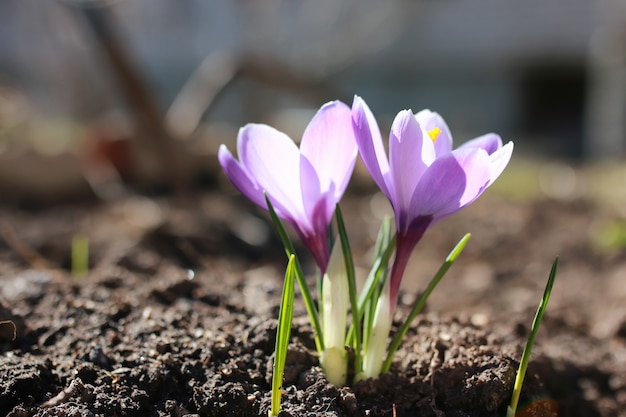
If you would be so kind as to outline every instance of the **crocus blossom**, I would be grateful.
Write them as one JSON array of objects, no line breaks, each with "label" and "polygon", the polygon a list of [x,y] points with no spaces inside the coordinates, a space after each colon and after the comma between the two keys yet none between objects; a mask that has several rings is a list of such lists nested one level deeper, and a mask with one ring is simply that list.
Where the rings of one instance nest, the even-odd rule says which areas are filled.
[{"label": "crocus blossom", "polygon": [[229,179],[245,196],[258,205],[267,209],[264,192],[267,194],[278,216],[290,223],[311,252],[322,273],[326,270],[329,259],[328,228],[336,205],[345,191],[353,170],[357,154],[357,149],[350,108],[342,102],[334,101],[323,105],[308,125],[303,135],[300,148],[285,134],[265,124],[249,124],[240,129],[237,140],[238,161],[224,145],[220,146],[218,156],[220,163]]},{"label": "crocus blossom", "polygon": [[356,96],[352,108],[352,114],[360,154],[370,174],[392,204],[396,219],[397,237],[396,256],[392,267],[390,279],[390,296],[391,306],[395,305],[401,280],[412,250],[429,226],[470,204],[500,175],[510,160],[513,148],[513,142],[502,145],[501,137],[492,133],[474,139],[452,151],[452,135],[443,119],[436,113],[426,110],[414,114],[409,110],[400,111],[394,120],[389,137],[389,156],[385,151],[381,134],[375,118],[366,104],[360,97]]}]

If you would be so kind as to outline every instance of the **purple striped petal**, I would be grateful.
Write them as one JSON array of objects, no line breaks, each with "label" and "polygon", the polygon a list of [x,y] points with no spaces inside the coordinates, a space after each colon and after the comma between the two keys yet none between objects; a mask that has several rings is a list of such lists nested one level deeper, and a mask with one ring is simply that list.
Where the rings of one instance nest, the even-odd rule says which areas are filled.
[{"label": "purple striped petal", "polygon": [[321,191],[319,181],[314,168],[305,156],[301,156],[300,167],[300,176],[302,191],[302,198],[305,212],[303,217],[298,223],[294,225],[301,239],[310,250],[323,273],[329,258],[328,235],[328,229],[335,206],[339,199],[334,196],[335,188],[331,182],[329,190]]},{"label": "purple striped petal", "polygon": [[491,185],[500,175],[504,170],[509,162],[512,155],[513,150],[514,146],[513,142],[509,142],[501,148],[490,154],[491,168],[491,177],[488,185]]},{"label": "purple striped petal", "polygon": [[461,145],[458,149],[475,148],[482,148],[490,155],[492,154],[502,147],[502,141],[499,135],[493,133],[489,133],[476,138],[469,141]]},{"label": "purple striped petal", "polygon": [[313,223],[312,221],[314,209],[322,197],[323,191],[321,188],[320,180],[315,168],[309,160],[305,156],[301,155],[300,158],[300,174],[299,172],[300,185],[302,193],[301,195],[304,212],[305,223],[308,229],[313,229]]},{"label": "purple striped petal", "polygon": [[358,96],[355,96],[352,108],[352,117],[355,130],[359,152],[364,163],[374,180],[386,196],[391,200],[393,197],[393,184],[388,182],[389,170],[389,162],[384,147],[381,134],[377,123],[367,104]]},{"label": "purple striped petal", "polygon": [[479,148],[457,150],[436,160],[423,175],[412,197],[411,205],[415,219],[419,216],[433,216],[436,221],[451,214],[468,204],[481,194],[490,180],[490,164],[489,157],[485,151]]},{"label": "purple striped petal", "polygon": [[297,220],[302,219],[304,212],[300,182],[300,152],[292,140],[285,134],[269,126],[260,124],[249,124],[240,130],[238,141],[238,150],[241,163],[250,175],[254,177],[260,188],[266,191],[272,199],[272,203],[278,203]]},{"label": "purple striped petal", "polygon": [[335,192],[339,197],[343,194],[351,176],[357,156],[357,148],[350,108],[342,102],[334,101],[322,106],[307,127],[304,133],[300,148],[301,153],[313,166],[318,178],[321,190],[328,190],[332,182],[335,186]]},{"label": "purple striped petal", "polygon": [[240,164],[233,156],[223,143],[219,148],[218,155],[218,159],[226,175],[238,190],[254,203],[264,208],[267,208],[262,188],[255,182]]},{"label": "purple striped petal", "polygon": [[[410,211],[410,205],[411,197],[422,175],[435,158],[435,152],[433,142],[429,139],[423,138],[422,131],[411,110],[406,110],[398,113],[392,125],[390,136],[389,154],[390,158],[389,162],[391,175],[393,182],[394,195],[392,201],[395,210],[401,214],[397,217],[402,217]],[[404,219],[397,218],[398,224],[404,223]]]},{"label": "purple striped petal", "polygon": [[465,207],[476,199],[487,187],[491,178],[491,169],[489,155],[482,149],[469,150],[463,149],[458,149],[451,152],[464,171],[466,176],[466,183],[464,192],[459,202],[461,208]]}]

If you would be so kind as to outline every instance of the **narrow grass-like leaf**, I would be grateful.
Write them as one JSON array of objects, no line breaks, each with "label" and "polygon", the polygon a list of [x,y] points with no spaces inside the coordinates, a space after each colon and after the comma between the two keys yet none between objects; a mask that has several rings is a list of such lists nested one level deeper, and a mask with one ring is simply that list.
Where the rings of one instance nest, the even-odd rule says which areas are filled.
[{"label": "narrow grass-like leaf", "polygon": [[[339,206],[337,203],[335,214],[336,215],[337,227],[343,254],[348,281],[350,305],[353,324],[358,317],[358,306],[356,280],[355,269],[351,250],[348,239],[342,214]],[[361,357],[361,347],[362,341],[361,326],[359,326],[357,321],[357,325],[353,326],[355,335],[354,339],[355,365],[355,369],[360,369]]]},{"label": "narrow grass-like leaf", "polygon": [[378,233],[374,249],[374,259],[379,258],[386,249],[391,239],[392,225],[392,218],[389,216],[385,216],[382,221]]},{"label": "narrow grass-like leaf", "polygon": [[72,275],[76,277],[85,277],[89,271],[89,239],[85,235],[79,234],[73,235],[71,246],[71,267]]},{"label": "narrow grass-like leaf", "polygon": [[379,230],[375,246],[375,251],[374,260],[372,267],[364,284],[363,290],[360,295],[359,300],[359,305],[362,309],[366,300],[371,298],[371,294],[372,288],[376,286],[377,277],[380,278],[380,273],[387,268],[390,259],[395,249],[395,235],[392,239],[391,219],[386,217],[383,221]]},{"label": "narrow grass-like leaf", "polygon": [[[357,312],[352,314],[353,320],[349,330],[347,339],[349,344],[353,344],[354,334],[354,327],[357,323],[361,323],[366,311],[371,310],[369,307],[373,301],[375,308],[375,303],[381,290],[389,261],[395,249],[395,237],[390,239],[390,227],[386,227],[384,222],[380,230],[376,245],[376,251],[377,255],[359,296]],[[363,340],[363,345],[367,339],[367,333],[368,325],[364,326],[362,342]]]},{"label": "narrow grass-like leaf", "polygon": [[423,309],[429,296],[455,261],[462,251],[472,235],[468,233],[460,240],[450,253],[429,283],[425,291],[420,296],[416,303],[413,307],[407,319],[394,338],[389,348],[387,356],[383,364],[382,371],[384,373],[389,371],[393,360],[393,356],[401,344],[404,337],[408,331],[413,320]]},{"label": "narrow grass-like leaf", "polygon": [[296,259],[295,255],[291,255],[286,270],[279,313],[278,325],[276,337],[275,352],[272,380],[271,403],[271,408],[268,414],[272,417],[278,416],[281,404],[282,384],[290,334],[293,313],[294,301],[294,282],[296,274]]},{"label": "narrow grass-like leaf", "polygon": [[558,262],[558,256],[554,262],[541,300],[533,320],[529,336],[521,358],[520,364],[517,372],[512,395],[511,402],[507,409],[507,417],[514,417],[516,412],[529,360],[536,336],[546,308],[548,303],[557,272]]},{"label": "narrow grass-like leaf", "polygon": [[359,300],[359,308],[357,315],[359,322],[363,321],[363,343],[364,351],[368,351],[370,338],[378,303],[387,278],[387,272],[390,259],[395,250],[396,239],[395,236],[389,242],[384,252],[375,261],[371,271],[367,278]]},{"label": "narrow grass-like leaf", "polygon": [[321,271],[316,267],[315,276],[315,287],[318,299],[317,298],[317,303],[319,314],[319,319],[321,323],[323,320],[323,313],[322,309],[323,303],[323,280],[321,275]]},{"label": "narrow grass-like leaf", "polygon": [[[299,286],[315,335],[315,342],[318,353],[320,353],[324,350],[323,336],[319,318],[319,314],[307,285],[301,265],[296,257],[295,264],[295,273]],[[282,242],[288,258],[295,254],[295,249],[282,223],[278,217],[268,196],[265,194],[266,201],[271,218]]]},{"label": "narrow grass-like leaf", "polygon": [[[323,322],[323,313],[322,309],[323,303],[323,278],[320,270],[316,267],[315,280],[315,286],[318,298],[318,307],[320,318],[319,316],[320,322]],[[328,227],[328,247],[333,249],[334,245],[334,237],[333,239],[334,234],[332,224],[332,223]]]}]

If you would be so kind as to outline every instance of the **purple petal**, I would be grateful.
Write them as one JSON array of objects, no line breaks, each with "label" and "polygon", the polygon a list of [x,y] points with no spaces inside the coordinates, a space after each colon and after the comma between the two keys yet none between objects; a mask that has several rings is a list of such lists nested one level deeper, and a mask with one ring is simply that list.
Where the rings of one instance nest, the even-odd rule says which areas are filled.
[{"label": "purple petal", "polygon": [[370,174],[374,180],[386,196],[391,200],[393,191],[390,187],[394,184],[387,184],[387,178],[389,174],[389,164],[378,125],[372,113],[366,103],[359,96],[355,96],[352,108],[352,115],[357,141],[359,152],[364,163]]},{"label": "purple petal", "polygon": [[424,134],[428,134],[434,144],[435,152],[438,157],[445,155],[452,151],[452,137],[448,127],[444,120],[438,113],[425,109],[416,114],[415,117],[424,131]]},{"label": "purple petal", "polygon": [[473,202],[487,187],[491,178],[491,166],[489,156],[484,150],[478,149],[470,150],[458,149],[451,152],[465,172],[466,176],[466,184],[464,193],[460,200],[461,208]]},{"label": "purple petal", "polygon": [[266,209],[267,207],[263,193],[263,191],[253,179],[249,177],[249,175],[236,159],[232,156],[231,152],[223,144],[219,147],[218,156],[219,161],[226,175],[236,188],[249,199],[258,205]]},{"label": "purple petal", "polygon": [[352,122],[351,109],[342,102],[334,101],[322,106],[305,130],[300,147],[300,151],[314,167],[320,182],[321,190],[328,190],[332,182],[336,185],[336,191],[340,197],[345,190],[353,170],[357,154],[356,139]]},{"label": "purple petal", "polygon": [[477,148],[483,149],[490,155],[492,154],[502,147],[502,141],[499,135],[493,133],[489,133],[476,138],[469,141],[460,146],[458,149]]},{"label": "purple petal", "polygon": [[[310,223],[310,227],[315,230],[325,229],[328,225],[335,210],[335,206],[339,202],[341,195],[337,193],[335,184],[331,183],[329,189],[323,190],[320,186],[320,182],[314,167],[305,156],[301,156],[300,167],[300,172],[302,195],[303,204],[306,216]],[[327,217],[322,220],[319,216],[321,212],[325,213]]]},{"label": "purple petal", "polygon": [[320,200],[322,195],[322,191],[319,178],[315,169],[310,161],[304,156],[304,155],[300,155],[300,185],[302,193],[302,201],[305,217],[303,220],[304,226],[309,230],[306,232],[310,233],[314,227],[311,221],[313,219],[314,209]]},{"label": "purple petal", "polygon": [[422,131],[411,110],[406,110],[398,113],[392,125],[389,141],[390,167],[395,193],[392,200],[398,221],[402,223],[401,217],[408,211],[411,198],[422,175],[435,158],[435,152],[433,143],[430,139],[426,140],[423,138]]},{"label": "purple petal", "polygon": [[250,177],[254,178],[261,189],[265,190],[272,199],[272,203],[283,207],[295,220],[303,218],[304,211],[301,194],[299,164],[300,157],[298,149],[292,140],[285,134],[269,126],[260,124],[249,124],[240,130],[238,140],[238,148],[240,161],[247,171]]},{"label": "purple petal", "polygon": [[324,272],[327,266],[329,256],[328,239],[327,230],[337,203],[340,197],[336,193],[335,186],[332,182],[329,189],[325,191],[320,190],[320,184],[315,169],[305,156],[301,154],[300,165],[300,173],[302,192],[302,196],[305,213],[304,217],[298,224],[294,225],[302,241],[306,245],[313,255],[319,268]]},{"label": "purple petal", "polygon": [[490,179],[488,186],[495,181],[503,171],[506,167],[510,160],[514,146],[512,141],[508,143],[496,151],[490,154],[491,168],[491,174]]},{"label": "purple petal", "polygon": [[310,251],[315,259],[318,266],[323,274],[326,270],[330,255],[328,233],[328,226],[335,208],[333,204],[332,207],[327,203],[332,199],[333,194],[335,193],[334,186],[331,185],[331,189],[327,192],[327,196],[322,196],[310,211],[312,227],[311,231],[304,231],[296,227],[296,229],[301,239]]},{"label": "purple petal", "polygon": [[429,215],[433,216],[435,221],[455,212],[470,203],[482,193],[490,179],[490,164],[489,157],[484,150],[478,148],[457,150],[436,160],[427,170],[422,177],[411,200],[412,218]]}]

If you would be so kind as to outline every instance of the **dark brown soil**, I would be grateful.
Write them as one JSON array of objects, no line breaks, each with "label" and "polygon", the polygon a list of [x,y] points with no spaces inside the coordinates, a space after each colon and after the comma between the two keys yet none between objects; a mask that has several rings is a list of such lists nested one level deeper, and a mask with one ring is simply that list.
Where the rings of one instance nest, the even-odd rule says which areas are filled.
[{"label": "dark brown soil", "polygon": [[[184,203],[135,197],[111,204],[66,206],[39,210],[0,209],[0,320],[12,320],[17,326],[17,339],[12,342],[13,328],[8,324],[0,325],[0,416],[266,416],[270,403],[271,368],[279,297],[286,259],[263,215],[240,199],[215,192]],[[474,234],[469,246],[429,301],[429,311],[416,320],[389,374],[340,389],[328,384],[317,364],[311,331],[302,305],[298,303],[288,358],[281,416],[504,416],[511,393],[516,366],[554,256],[560,255],[561,268],[532,359],[523,400],[527,408],[520,416],[626,417],[626,253],[620,249],[598,250],[592,232],[599,222],[610,220],[611,215],[590,200],[519,202],[488,194],[472,207],[434,227],[419,244],[409,270],[397,318],[402,319],[419,289],[458,239],[468,230]],[[343,204],[359,265],[366,269],[380,198],[364,194],[350,196]],[[89,236],[91,269],[86,277],[74,277],[69,273],[71,239],[77,232]]]}]

